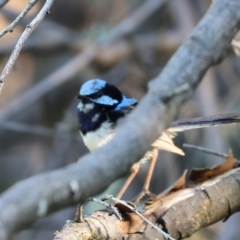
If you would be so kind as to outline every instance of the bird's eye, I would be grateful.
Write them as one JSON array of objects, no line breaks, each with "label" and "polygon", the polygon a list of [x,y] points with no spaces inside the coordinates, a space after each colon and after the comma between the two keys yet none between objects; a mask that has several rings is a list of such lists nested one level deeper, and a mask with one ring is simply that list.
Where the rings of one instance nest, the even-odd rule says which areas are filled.
[{"label": "bird's eye", "polygon": [[100,98],[102,96],[102,92],[100,91],[96,93],[95,92],[94,97],[95,99]]},{"label": "bird's eye", "polygon": [[102,91],[99,91],[99,92],[89,95],[88,94],[88,98],[93,99],[97,99],[101,97],[102,97],[103,94]]}]

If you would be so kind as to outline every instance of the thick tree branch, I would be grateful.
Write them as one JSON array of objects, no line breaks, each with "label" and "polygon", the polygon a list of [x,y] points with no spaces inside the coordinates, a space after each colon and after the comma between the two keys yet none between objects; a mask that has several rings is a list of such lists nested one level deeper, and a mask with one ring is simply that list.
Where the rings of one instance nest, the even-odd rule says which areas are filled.
[{"label": "thick tree branch", "polygon": [[0,210],[1,214],[0,223],[0,240],[6,240],[11,233],[24,226],[33,222],[49,213],[78,202],[82,202],[88,197],[100,192],[115,180],[128,172],[132,164],[139,160],[148,149],[150,145],[161,133],[178,112],[180,106],[189,98],[202,77],[209,67],[222,59],[230,45],[231,41],[236,33],[240,25],[240,2],[233,0],[215,0],[207,13],[195,29],[191,35],[171,59],[165,68],[159,76],[150,83],[148,92],[139,105],[128,118],[124,126],[120,127],[114,139],[108,144],[102,148],[92,153],[81,158],[77,163],[50,173],[41,174],[18,183],[12,187],[1,196],[0,201]]},{"label": "thick tree branch", "polygon": [[[28,38],[49,11],[52,4],[53,4],[54,0],[46,0],[46,2],[40,11],[30,24],[28,25],[22,34],[17,43],[7,63],[0,76],[0,95],[6,78],[11,70],[24,44]],[[32,0],[27,8],[23,13],[27,14],[27,10],[32,8],[36,1]]]},{"label": "thick tree branch", "polygon": [[[142,214],[154,223],[160,228],[166,231],[175,239],[184,239],[190,237],[192,234],[201,229],[222,220],[225,220],[233,214],[240,210],[240,204],[239,200],[240,196],[239,190],[240,184],[240,169],[236,168],[214,179],[205,182],[196,186],[180,190],[164,198],[148,202],[145,206],[141,206]],[[127,239],[131,240],[136,239],[141,240],[154,239],[165,240],[164,236],[157,231],[150,225],[145,222],[133,212],[128,211],[128,214],[124,214],[126,211],[121,211],[125,219],[121,222],[115,214],[110,215],[106,209],[105,211],[98,211],[87,217],[79,223],[75,222],[67,222],[61,232],[56,232],[54,240],[83,240],[94,239],[98,240],[103,239]]]}]

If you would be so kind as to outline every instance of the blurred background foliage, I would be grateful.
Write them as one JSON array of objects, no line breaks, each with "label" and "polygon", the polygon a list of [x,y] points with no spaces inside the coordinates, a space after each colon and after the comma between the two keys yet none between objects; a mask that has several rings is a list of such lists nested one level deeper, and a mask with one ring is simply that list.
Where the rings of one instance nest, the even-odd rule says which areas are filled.
[{"label": "blurred background foliage", "polygon": [[[82,83],[90,78],[102,78],[118,86],[126,95],[141,100],[147,90],[148,81],[157,75],[163,69],[167,62],[205,13],[210,5],[211,0],[171,0],[165,4],[136,30],[125,38],[99,49],[97,55],[92,62],[62,84],[57,84],[37,101],[33,101],[31,95],[23,101],[18,100],[23,94],[58,69],[101,36],[106,35],[115,25],[128,16],[145,1],[139,0],[67,0],[56,0],[52,6],[51,14],[47,16],[27,41],[12,71],[7,80],[0,99],[0,115],[4,120],[0,124],[0,193],[15,183],[36,174],[65,166],[74,162],[82,155],[88,152],[79,135],[76,114],[77,101],[75,98]],[[179,119],[239,111],[240,98],[239,87],[240,60],[230,48],[223,62],[209,70],[201,84],[191,99],[181,110]],[[173,183],[180,176],[184,169],[211,166],[221,163],[223,159],[186,149],[186,157],[181,157],[161,151],[152,181],[151,190],[155,193],[159,193]],[[225,153],[231,148],[238,159],[239,157],[239,126],[234,125],[198,130],[193,130],[179,134],[175,141],[179,147],[185,142],[202,146]],[[52,233],[61,228],[67,219],[73,219],[76,207],[74,206],[54,214],[39,221],[32,226],[16,235],[13,240],[34,239],[52,239]],[[191,239],[237,239],[239,235],[239,214],[235,214],[225,223],[218,223],[195,234]],[[9,33],[0,39],[0,70],[4,67],[9,56],[21,33],[40,8],[45,1],[41,0],[20,23],[16,28],[13,33]],[[23,9],[28,4],[27,0],[10,0],[0,12],[0,29],[6,27]],[[145,178],[148,164],[145,164],[131,186],[125,194],[124,199],[131,199],[140,191]],[[121,179],[110,186],[106,191],[110,194],[116,194],[125,180]],[[92,203],[85,206],[85,214],[91,213],[96,207]],[[13,112],[9,106],[14,102],[17,107]],[[26,101],[31,103],[25,108],[21,106]],[[22,122],[26,125],[16,125]],[[30,192],[26,197],[32,197]],[[41,87],[35,91],[42,91]]]}]

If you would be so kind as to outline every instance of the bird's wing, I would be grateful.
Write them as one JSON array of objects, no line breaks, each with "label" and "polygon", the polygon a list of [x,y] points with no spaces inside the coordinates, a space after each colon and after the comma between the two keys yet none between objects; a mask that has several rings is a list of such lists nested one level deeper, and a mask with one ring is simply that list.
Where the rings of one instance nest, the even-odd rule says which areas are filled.
[{"label": "bird's wing", "polygon": [[176,134],[167,131],[167,130],[163,132],[161,136],[160,136],[155,140],[151,146],[150,150],[146,152],[146,153],[140,161],[140,165],[144,163],[153,157],[154,149],[163,150],[181,155],[185,155],[185,153],[179,148],[175,145],[172,139]]},{"label": "bird's wing", "polygon": [[170,132],[167,130],[163,132],[162,135],[157,138],[151,146],[155,149],[165,150],[171,152],[181,155],[185,155],[183,151],[175,145],[172,139],[175,137],[175,134]]}]

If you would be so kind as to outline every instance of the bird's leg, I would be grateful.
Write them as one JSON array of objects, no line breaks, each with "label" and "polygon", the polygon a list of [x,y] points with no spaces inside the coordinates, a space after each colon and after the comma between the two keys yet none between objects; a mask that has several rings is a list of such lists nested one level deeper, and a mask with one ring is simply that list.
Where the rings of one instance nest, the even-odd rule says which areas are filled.
[{"label": "bird's leg", "polygon": [[151,163],[150,164],[146,178],[144,184],[143,188],[139,195],[135,198],[134,197],[134,201],[138,202],[140,200],[146,195],[152,196],[155,197],[154,194],[152,194],[149,190],[149,188],[153,173],[156,163],[158,156],[158,150],[156,149],[154,149],[152,155]]},{"label": "bird's leg", "polygon": [[[139,195],[134,199],[134,201],[138,201],[142,199],[146,194],[150,196],[155,196],[149,190],[149,188],[151,180],[156,163],[158,156],[158,150],[156,149],[155,148],[152,152],[152,157],[148,172],[145,180],[143,188]],[[142,162],[137,162],[132,166],[131,171],[132,171],[130,176],[129,176],[127,180],[124,184],[120,191],[116,197],[117,199],[121,199],[121,198],[137,174],[139,170],[141,163]]]},{"label": "bird's leg", "polygon": [[139,170],[140,166],[139,162],[137,163],[136,163],[132,166],[131,170],[131,174],[128,178],[126,182],[125,182],[123,186],[116,197],[117,199],[121,199],[127,188],[128,188],[132,181],[135,177],[137,174]]}]

